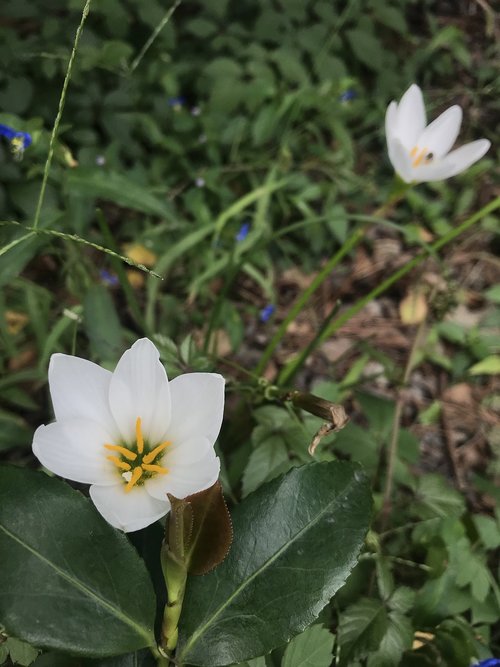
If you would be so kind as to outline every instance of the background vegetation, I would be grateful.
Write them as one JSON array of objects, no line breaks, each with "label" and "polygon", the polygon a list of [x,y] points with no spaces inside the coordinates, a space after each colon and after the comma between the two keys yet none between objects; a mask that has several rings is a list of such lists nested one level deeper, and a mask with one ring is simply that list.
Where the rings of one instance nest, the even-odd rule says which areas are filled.
[{"label": "background vegetation", "polygon": [[[485,136],[494,142],[500,84],[494,60],[498,28],[488,2],[411,0],[274,0],[184,0],[171,16],[163,2],[98,0],[92,7],[75,60],[37,232],[16,244],[34,220],[54,118],[82,7],[81,0],[3,0],[0,16],[0,123],[31,134],[33,142],[17,161],[6,139],[0,143],[0,281],[0,458],[18,465],[36,466],[30,448],[34,427],[51,419],[46,380],[48,359],[54,351],[72,352],[112,368],[128,343],[145,334],[156,342],[171,376],[187,371],[216,369],[228,378],[227,423],[220,442],[226,492],[233,503],[288,468],[311,460],[307,447],[321,423],[280,399],[287,388],[307,390],[345,406],[352,423],[322,441],[314,457],[327,460],[337,457],[360,461],[372,476],[377,514],[363,556],[348,583],[312,628],[281,649],[249,663],[253,667],[344,666],[436,665],[459,667],[500,652],[499,515],[500,396],[496,374],[499,370],[500,286],[498,265],[499,229],[493,214],[485,216],[463,236],[372,299],[356,314],[357,305],[387,278],[497,195],[493,150],[478,164],[454,180],[415,187],[398,206],[377,211],[394,190],[393,173],[385,152],[383,121],[386,106],[416,80],[425,92],[430,117],[455,102],[464,107],[463,141]],[[278,329],[325,262],[351,242],[349,251],[296,319]],[[11,637],[0,643],[0,659],[18,664],[56,665],[56,656],[42,654]],[[390,443],[395,447],[393,503],[381,514]],[[353,306],[353,315],[335,335],[316,345],[325,322]],[[310,343],[312,351],[299,367],[293,360]],[[155,273],[128,266],[110,250]],[[311,663],[311,645],[323,647]]]}]

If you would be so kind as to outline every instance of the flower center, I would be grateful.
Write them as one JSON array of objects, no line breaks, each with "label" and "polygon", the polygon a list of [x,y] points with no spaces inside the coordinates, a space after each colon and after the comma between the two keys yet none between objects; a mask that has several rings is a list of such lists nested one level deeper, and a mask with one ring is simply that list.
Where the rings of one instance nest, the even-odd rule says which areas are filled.
[{"label": "flower center", "polygon": [[109,451],[117,453],[106,456],[107,460],[113,463],[119,470],[124,471],[121,474],[126,483],[125,491],[130,492],[133,487],[141,480],[153,477],[157,474],[168,474],[169,470],[160,464],[158,458],[166,448],[172,444],[169,440],[161,443],[144,453],[145,448],[145,444],[142,432],[141,418],[137,416],[135,429],[136,435],[135,450],[122,445],[104,443],[104,448]]},{"label": "flower center", "polygon": [[422,163],[427,164],[433,160],[434,156],[432,152],[429,152],[427,147],[420,150],[418,146],[414,146],[410,153],[410,157],[414,158],[412,164],[413,167],[419,167]]}]

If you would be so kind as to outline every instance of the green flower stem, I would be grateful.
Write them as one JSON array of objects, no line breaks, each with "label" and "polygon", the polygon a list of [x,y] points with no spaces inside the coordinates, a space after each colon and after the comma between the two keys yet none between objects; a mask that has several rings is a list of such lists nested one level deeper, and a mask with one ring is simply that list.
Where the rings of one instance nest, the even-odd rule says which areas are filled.
[{"label": "green flower stem", "polygon": [[177,558],[167,547],[164,558],[162,560],[164,564],[163,568],[168,595],[168,601],[164,611],[162,627],[162,648],[168,656],[174,651],[177,645],[178,635],[178,625],[182,609],[187,578],[187,568],[185,562]]},{"label": "green flower stem", "polygon": [[45,164],[42,182],[33,223],[33,230],[37,230],[39,223],[41,211],[45,195],[46,187],[53,157],[55,143],[65,104],[67,90],[71,77],[73,65],[84,24],[89,13],[92,0],[86,0],[79,25],[76,32],[74,42],[67,69],[59,102],[58,110],[50,138],[48,155]]},{"label": "green flower stem", "polygon": [[[336,254],[332,256],[312,282],[310,286],[300,295],[294,304],[265,349],[255,371],[257,375],[261,375],[264,371],[276,348],[284,337],[287,329],[289,325],[306,305],[313,294],[323,283],[329,276],[333,270],[346,254],[352,250],[362,239],[366,231],[366,228],[358,228],[342,246]],[[410,186],[396,181],[387,201],[374,212],[373,216],[369,216],[369,220],[376,220],[384,216],[396,204],[403,198]]]},{"label": "green flower stem", "polygon": [[161,564],[167,591],[167,603],[164,610],[161,634],[161,650],[164,656],[170,658],[177,645],[178,635],[178,625],[182,609],[188,572],[188,557],[186,551],[186,543],[192,526],[190,522],[192,518],[190,504],[182,501],[173,504],[170,514],[167,516],[165,537],[161,551]]},{"label": "green flower stem", "polygon": [[424,261],[430,255],[435,253],[459,236],[477,222],[500,207],[500,196],[492,201],[470,217],[457,227],[451,230],[383,281],[366,295],[360,299],[337,318],[325,329],[315,337],[314,341],[283,369],[278,379],[278,385],[282,386],[290,380],[306,361],[308,355],[319,345],[332,336],[370,301],[386,291],[401,278]]},{"label": "green flower stem", "polygon": [[313,294],[329,276],[332,271],[347,253],[360,241],[364,234],[364,229],[358,228],[336,254],[332,256],[312,282],[308,288],[302,293],[294,304],[265,349],[255,371],[257,375],[261,375],[265,369],[276,348],[285,335],[287,329],[290,324],[305,306]]}]

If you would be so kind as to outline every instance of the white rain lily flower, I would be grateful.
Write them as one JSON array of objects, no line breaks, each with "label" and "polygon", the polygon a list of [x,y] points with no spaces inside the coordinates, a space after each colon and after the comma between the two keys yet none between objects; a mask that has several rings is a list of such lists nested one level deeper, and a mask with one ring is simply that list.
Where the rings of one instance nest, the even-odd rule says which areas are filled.
[{"label": "white rain lily flower", "polygon": [[490,141],[482,139],[467,144],[449,152],[457,139],[462,119],[462,109],[457,105],[450,107],[431,123],[426,126],[426,114],[421,89],[414,83],[404,94],[399,104],[392,100],[387,110],[385,121],[386,137],[390,161],[398,175],[407,183],[443,180],[460,173],[484,156],[490,146]]},{"label": "white rain lily flower", "polygon": [[149,339],[141,339],[125,352],[112,373],[87,360],[62,354],[52,355],[49,367],[49,384],[56,422],[38,428],[34,436],[33,451],[44,466],[55,474],[80,483],[91,484],[90,495],[97,509],[110,524],[126,532],[138,530],[163,517],[171,509],[166,493],[182,498],[210,487],[218,478],[221,463],[214,453],[214,444],[222,423],[224,403],[224,379],[216,373],[191,373],[182,375],[169,382],[157,349]]}]

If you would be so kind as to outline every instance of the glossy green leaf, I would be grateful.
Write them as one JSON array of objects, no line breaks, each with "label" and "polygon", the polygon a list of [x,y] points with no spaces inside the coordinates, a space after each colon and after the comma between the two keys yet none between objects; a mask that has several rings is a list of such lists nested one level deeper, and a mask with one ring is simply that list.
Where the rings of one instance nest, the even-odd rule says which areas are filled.
[{"label": "glossy green leaf", "polygon": [[89,500],[62,481],[32,470],[10,467],[0,467],[0,552],[3,558],[0,573],[0,618],[7,631],[34,646],[70,652],[74,654],[98,657],[123,653],[154,644],[153,630],[155,607],[154,593],[145,566],[125,536],[108,525],[98,514]]},{"label": "glossy green leaf", "polygon": [[86,660],[83,667],[155,667],[156,661],[149,650],[143,650],[126,654],[98,660]]},{"label": "glossy green leaf", "polygon": [[266,439],[252,451],[247,465],[244,472],[242,482],[242,494],[244,497],[253,491],[265,481],[271,480],[279,474],[284,472],[289,466],[289,460],[287,448],[282,438],[277,434]]},{"label": "glossy green leaf", "polygon": [[336,462],[314,463],[297,468],[261,487],[234,509],[233,516],[234,539],[229,555],[221,565],[204,577],[191,577],[188,581],[179,637],[178,661],[205,667],[213,667],[243,661],[266,653],[303,630],[315,620],[321,610],[343,584],[355,563],[370,521],[371,507],[370,489],[365,476],[355,464]]},{"label": "glossy green leaf", "polygon": [[328,630],[320,625],[314,625],[291,640],[285,651],[281,667],[330,667],[333,658],[332,653],[335,638],[333,634]]}]

